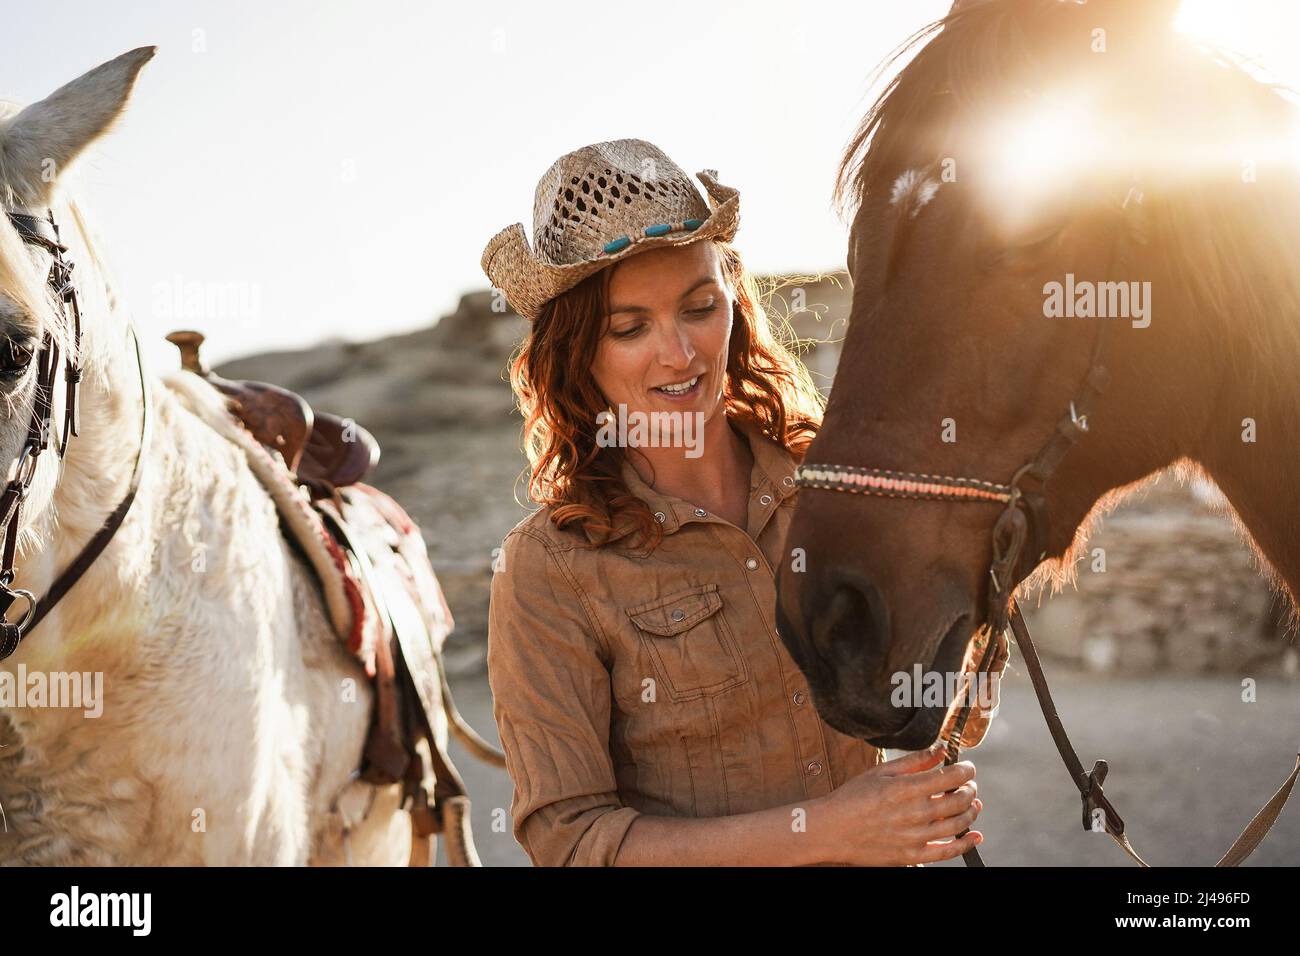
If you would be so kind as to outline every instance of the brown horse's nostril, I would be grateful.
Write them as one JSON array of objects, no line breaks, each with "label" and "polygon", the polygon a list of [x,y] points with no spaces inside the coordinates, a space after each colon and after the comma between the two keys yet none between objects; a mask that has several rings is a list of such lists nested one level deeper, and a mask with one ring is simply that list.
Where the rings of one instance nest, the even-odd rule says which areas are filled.
[{"label": "brown horse's nostril", "polygon": [[808,632],[818,656],[831,668],[844,669],[863,678],[885,658],[889,639],[888,609],[882,594],[876,586],[855,576],[839,575],[831,585],[828,599],[815,605],[811,612]]}]

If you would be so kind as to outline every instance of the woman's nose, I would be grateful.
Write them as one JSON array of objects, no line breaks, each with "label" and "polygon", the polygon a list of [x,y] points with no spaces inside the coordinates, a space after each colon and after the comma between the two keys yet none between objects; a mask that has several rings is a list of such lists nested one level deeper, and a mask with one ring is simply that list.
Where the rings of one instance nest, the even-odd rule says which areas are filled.
[{"label": "woman's nose", "polygon": [[689,366],[695,355],[695,351],[690,342],[689,338],[683,330],[674,329],[665,336],[660,348],[660,362],[667,367],[674,368],[685,368]]}]

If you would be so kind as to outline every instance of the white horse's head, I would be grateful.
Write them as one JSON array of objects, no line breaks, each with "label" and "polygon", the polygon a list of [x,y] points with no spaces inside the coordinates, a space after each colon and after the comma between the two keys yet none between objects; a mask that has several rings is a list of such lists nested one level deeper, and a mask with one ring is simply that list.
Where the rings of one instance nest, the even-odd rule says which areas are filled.
[{"label": "white horse's head", "polygon": [[[7,213],[26,213],[43,219],[52,211],[75,268],[73,275],[84,314],[81,356],[83,392],[114,393],[109,375],[113,358],[122,354],[123,323],[114,323],[120,335],[106,335],[115,304],[82,218],[69,193],[65,172],[123,113],[139,70],[153,56],[154,47],[141,47],[89,71],[26,109],[0,101],[0,199]],[[53,259],[50,250],[24,241],[7,215],[0,215],[0,477],[0,489],[13,475],[28,434],[37,387],[37,355],[46,332],[59,344],[61,367],[73,340],[72,329],[46,283]],[[56,447],[61,440],[65,409],[63,373],[56,380],[48,451],[41,455],[24,509],[22,550],[33,545],[34,519],[48,509],[59,476]],[[90,475],[104,458],[93,445],[78,461],[66,465]],[[103,406],[90,415],[99,420],[114,409]],[[79,504],[71,501],[67,510],[78,511]]]}]

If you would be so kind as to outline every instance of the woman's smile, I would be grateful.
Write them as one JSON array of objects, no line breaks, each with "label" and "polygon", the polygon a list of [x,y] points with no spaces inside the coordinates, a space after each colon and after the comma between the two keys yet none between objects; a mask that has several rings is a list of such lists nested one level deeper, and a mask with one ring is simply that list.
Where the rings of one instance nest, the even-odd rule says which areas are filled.
[{"label": "woman's smile", "polygon": [[690,402],[701,393],[703,380],[706,376],[702,373],[689,379],[654,387],[651,391],[666,400],[676,403],[683,403]]}]

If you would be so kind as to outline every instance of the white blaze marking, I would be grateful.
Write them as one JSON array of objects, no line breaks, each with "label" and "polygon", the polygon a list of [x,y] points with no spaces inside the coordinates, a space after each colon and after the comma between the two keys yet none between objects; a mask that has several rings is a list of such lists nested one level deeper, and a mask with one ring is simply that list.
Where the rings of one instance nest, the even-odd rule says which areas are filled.
[{"label": "white blaze marking", "polygon": [[890,204],[907,210],[910,217],[915,218],[921,209],[932,200],[941,184],[937,180],[926,177],[920,169],[910,169],[901,174],[892,186]]}]

